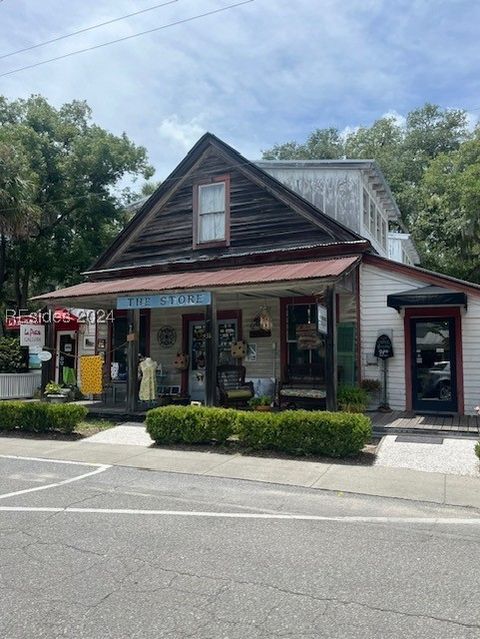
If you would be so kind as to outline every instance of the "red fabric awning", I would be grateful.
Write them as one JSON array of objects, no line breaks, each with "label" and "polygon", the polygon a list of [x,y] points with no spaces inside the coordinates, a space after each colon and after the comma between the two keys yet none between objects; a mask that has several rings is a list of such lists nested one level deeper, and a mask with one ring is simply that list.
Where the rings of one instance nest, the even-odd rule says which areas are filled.
[{"label": "red fabric awning", "polygon": [[352,256],[330,259],[306,261],[302,262],[240,267],[228,269],[160,274],[82,283],[77,285],[55,291],[33,298],[37,300],[49,300],[122,294],[127,293],[172,291],[186,289],[206,289],[253,284],[266,284],[306,280],[322,278],[326,279],[338,277],[358,261],[358,257]]},{"label": "red fabric awning", "polygon": [[[54,310],[53,315],[53,321],[56,331],[77,331],[79,326],[78,318],[67,309],[63,308]],[[41,314],[33,313],[28,315],[16,315],[12,317],[6,317],[5,322],[5,326],[6,330],[20,330],[20,325],[29,324],[35,325],[44,323]]]}]

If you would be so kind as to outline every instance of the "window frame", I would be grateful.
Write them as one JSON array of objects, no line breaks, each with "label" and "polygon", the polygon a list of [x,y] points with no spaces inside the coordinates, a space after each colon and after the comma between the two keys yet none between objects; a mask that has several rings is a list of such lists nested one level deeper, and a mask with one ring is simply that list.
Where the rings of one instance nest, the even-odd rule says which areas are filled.
[{"label": "window frame", "polygon": [[[199,181],[194,183],[193,188],[193,248],[198,249],[214,247],[230,246],[230,175],[226,174]],[[203,242],[199,240],[200,220],[200,199],[199,195],[201,187],[215,184],[224,183],[225,201],[225,237],[219,240],[209,240]]]}]

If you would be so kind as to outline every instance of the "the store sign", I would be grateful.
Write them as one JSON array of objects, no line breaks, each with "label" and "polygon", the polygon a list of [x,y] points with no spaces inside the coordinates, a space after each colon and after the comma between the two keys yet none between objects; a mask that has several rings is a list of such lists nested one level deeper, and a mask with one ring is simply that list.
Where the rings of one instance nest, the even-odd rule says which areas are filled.
[{"label": "the store sign", "polygon": [[328,332],[328,323],[327,308],[321,304],[317,304],[318,328],[318,332],[326,335]]},{"label": "the store sign", "polygon": [[385,334],[381,334],[377,339],[375,346],[374,356],[383,360],[389,359],[394,355],[392,342],[389,336]]},{"label": "the store sign", "polygon": [[195,306],[205,306],[211,304],[211,292],[182,292],[169,294],[134,296],[117,298],[117,309],[126,310],[156,308],[173,308]]},{"label": "the store sign", "polygon": [[45,326],[43,325],[22,324],[20,327],[20,346],[37,347],[43,347],[45,343]]}]

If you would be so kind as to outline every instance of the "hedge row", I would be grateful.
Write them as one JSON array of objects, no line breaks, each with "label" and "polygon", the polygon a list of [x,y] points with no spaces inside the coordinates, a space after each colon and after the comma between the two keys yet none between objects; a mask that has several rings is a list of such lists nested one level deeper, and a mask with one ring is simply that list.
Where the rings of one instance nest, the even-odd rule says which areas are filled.
[{"label": "hedge row", "polygon": [[237,436],[240,443],[253,450],[272,449],[300,455],[319,454],[335,457],[342,457],[357,453],[361,450],[372,435],[371,420],[364,415],[349,413],[332,413],[321,411],[287,411],[275,413],[265,412],[250,412],[216,408],[198,407],[166,406],[148,411],[146,419],[147,430],[156,444],[187,443],[206,443],[211,441],[224,442],[233,435]]},{"label": "hedge row", "polygon": [[45,432],[55,430],[65,433],[72,433],[80,422],[84,420],[88,411],[84,406],[71,404],[53,404],[38,402],[10,401],[0,401],[0,430],[20,430],[32,432]]}]

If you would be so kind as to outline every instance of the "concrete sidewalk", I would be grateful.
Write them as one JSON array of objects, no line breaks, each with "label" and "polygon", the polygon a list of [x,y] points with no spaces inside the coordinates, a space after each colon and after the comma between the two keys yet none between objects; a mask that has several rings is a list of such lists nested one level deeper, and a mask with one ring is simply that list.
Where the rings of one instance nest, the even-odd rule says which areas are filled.
[{"label": "concrete sidewalk", "polygon": [[402,468],[393,468],[377,466],[365,466],[270,458],[157,448],[147,448],[137,445],[73,442],[6,437],[0,437],[0,455],[12,455],[78,461],[135,467],[143,469],[276,483],[340,492],[346,492],[480,508],[480,479],[433,472],[424,472]]}]

